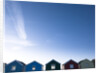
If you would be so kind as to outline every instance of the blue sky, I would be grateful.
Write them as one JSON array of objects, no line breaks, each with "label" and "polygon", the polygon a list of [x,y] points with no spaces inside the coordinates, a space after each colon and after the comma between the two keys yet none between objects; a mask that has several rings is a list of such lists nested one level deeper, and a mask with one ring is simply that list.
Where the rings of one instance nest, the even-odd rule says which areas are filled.
[{"label": "blue sky", "polygon": [[84,5],[70,4],[50,3],[30,2],[7,1],[5,4],[5,43],[4,56],[4,60],[5,62],[9,62],[15,60],[15,59],[20,60],[26,63],[28,63],[34,60],[36,60],[40,62],[41,63],[46,63],[52,59],[55,59],[60,62],[63,63],[69,60],[69,59],[73,59],[78,62],[79,61],[86,58],[91,59],[95,58],[95,6],[93,5]]}]

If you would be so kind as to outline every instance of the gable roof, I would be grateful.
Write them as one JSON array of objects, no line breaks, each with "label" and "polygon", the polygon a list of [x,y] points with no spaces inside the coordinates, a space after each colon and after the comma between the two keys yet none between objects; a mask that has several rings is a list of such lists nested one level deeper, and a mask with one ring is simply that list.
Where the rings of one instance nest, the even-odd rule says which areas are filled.
[{"label": "gable roof", "polygon": [[79,64],[77,62],[71,59],[70,60],[64,63],[63,65],[64,65],[70,62],[71,61],[77,64]]},{"label": "gable roof", "polygon": [[92,61],[95,61],[95,59],[92,59]]},{"label": "gable roof", "polygon": [[60,64],[59,62],[53,59],[47,63],[46,64],[46,65],[52,62],[54,62]]},{"label": "gable roof", "polygon": [[79,62],[79,64],[85,61],[87,61],[92,62],[90,60],[86,59],[82,60]]},{"label": "gable roof", "polygon": [[19,61],[21,64],[25,66],[26,64],[23,62]]},{"label": "gable roof", "polygon": [[22,62],[17,60],[15,60],[6,65],[9,65],[13,63],[13,62],[17,62],[19,64],[23,66],[25,66],[25,63]]},{"label": "gable roof", "polygon": [[44,66],[42,64],[36,61],[33,61],[30,63],[26,65],[29,65],[33,63],[36,63],[42,66]]}]

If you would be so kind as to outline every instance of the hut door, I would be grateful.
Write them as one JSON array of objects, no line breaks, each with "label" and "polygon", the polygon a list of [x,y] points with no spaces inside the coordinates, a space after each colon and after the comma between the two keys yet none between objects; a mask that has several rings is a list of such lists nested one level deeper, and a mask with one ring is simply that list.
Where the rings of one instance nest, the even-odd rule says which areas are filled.
[{"label": "hut door", "polygon": [[70,64],[70,69],[73,69],[74,67],[74,65],[72,64]]},{"label": "hut door", "polygon": [[55,69],[56,68],[55,64],[52,64],[51,67],[51,69]]},{"label": "hut door", "polygon": [[12,66],[11,70],[14,71],[16,70],[16,66]]},{"label": "hut door", "polygon": [[32,70],[35,70],[36,69],[34,65],[32,68]]}]

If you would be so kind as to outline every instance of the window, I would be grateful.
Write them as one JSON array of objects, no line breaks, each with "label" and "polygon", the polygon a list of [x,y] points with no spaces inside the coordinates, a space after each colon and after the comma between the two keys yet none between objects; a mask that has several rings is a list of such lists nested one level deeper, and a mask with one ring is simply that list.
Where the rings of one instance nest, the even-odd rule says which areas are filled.
[{"label": "window", "polygon": [[73,69],[74,67],[74,65],[72,64],[70,64],[70,68]]},{"label": "window", "polygon": [[87,63],[84,65],[87,67],[89,67],[89,64]]},{"label": "window", "polygon": [[16,70],[16,66],[12,66],[12,70],[11,68],[12,71]]},{"label": "window", "polygon": [[32,68],[32,70],[35,70],[36,69],[34,65]]},{"label": "window", "polygon": [[55,64],[52,64],[51,67],[51,69],[55,69]]}]

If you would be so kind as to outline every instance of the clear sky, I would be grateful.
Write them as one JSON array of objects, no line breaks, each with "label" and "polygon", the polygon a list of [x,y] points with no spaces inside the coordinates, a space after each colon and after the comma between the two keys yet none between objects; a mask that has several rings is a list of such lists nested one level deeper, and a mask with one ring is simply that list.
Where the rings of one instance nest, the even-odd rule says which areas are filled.
[{"label": "clear sky", "polygon": [[70,59],[72,59],[78,62],[81,60],[86,58],[91,60],[95,58],[95,6],[93,5],[85,5],[69,4],[51,3],[31,2],[25,2],[7,1],[5,4],[5,38],[4,36],[5,39],[4,44],[5,42],[4,57],[4,62],[8,63],[16,59],[17,60],[24,61],[22,62],[28,63],[35,60],[43,64],[44,64],[51,60],[52,59],[54,59],[58,61],[63,64],[64,63]]}]

